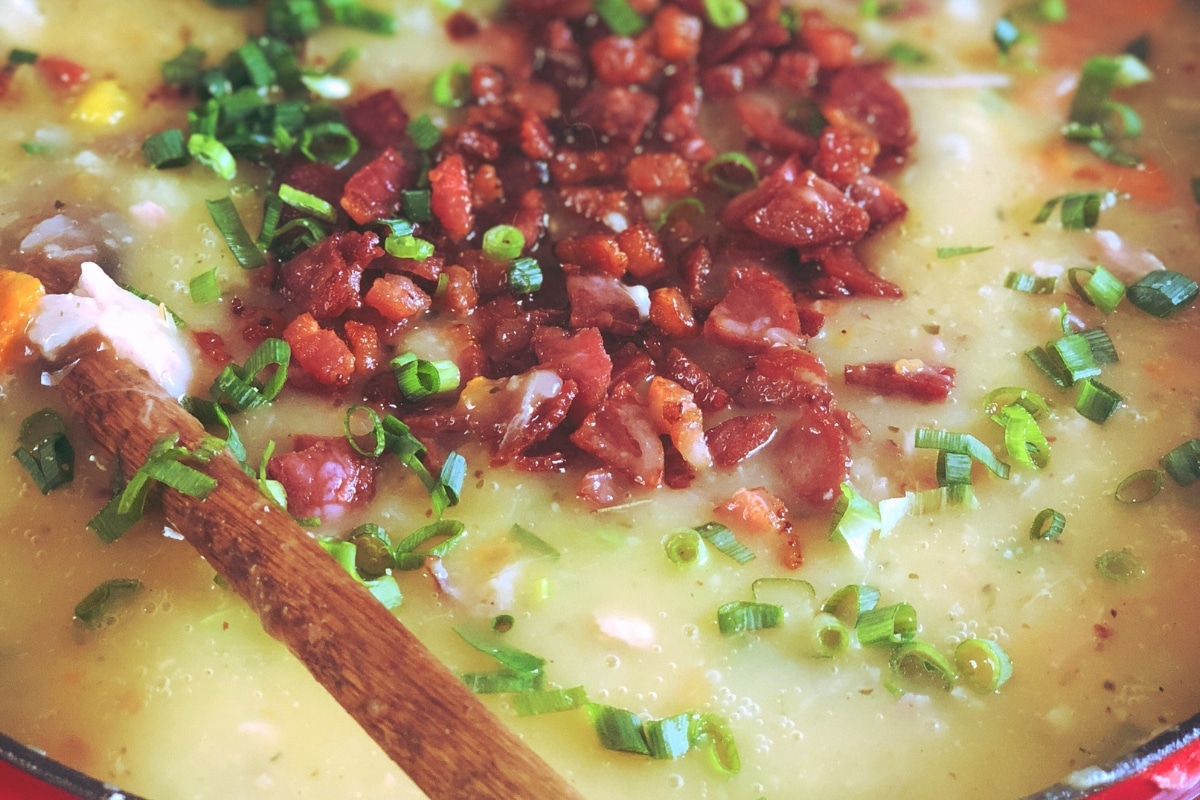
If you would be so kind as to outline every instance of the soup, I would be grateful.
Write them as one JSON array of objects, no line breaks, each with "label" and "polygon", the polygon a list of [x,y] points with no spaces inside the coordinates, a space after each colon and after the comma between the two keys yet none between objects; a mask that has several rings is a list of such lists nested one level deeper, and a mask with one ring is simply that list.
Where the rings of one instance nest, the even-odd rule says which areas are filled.
[{"label": "soup", "polygon": [[[699,468],[676,488],[648,488],[617,469],[610,494],[580,491],[585,471],[606,465],[577,455],[561,472],[493,465],[496,437],[454,439],[469,468],[459,503],[443,512],[466,532],[444,555],[391,575],[404,597],[395,613],[454,672],[487,673],[498,666],[454,631],[545,658],[545,689],[581,687],[595,715],[604,707],[636,714],[644,726],[692,711],[727,725],[741,764],[711,759],[703,742],[672,759],[608,750],[585,709],[520,716],[523,691],[481,694],[482,700],[587,797],[1019,797],[1116,756],[1200,708],[1200,688],[1191,674],[1200,646],[1183,614],[1197,565],[1195,492],[1167,477],[1159,494],[1134,504],[1116,499],[1124,478],[1151,468],[1194,434],[1197,397],[1195,308],[1159,320],[1126,298],[1109,314],[1079,299],[1098,264],[1128,287],[1161,268],[1195,276],[1198,102],[1193,83],[1200,24],[1195,4],[1144,3],[1126,19],[1098,3],[1071,4],[1064,23],[992,2],[908,3],[871,15],[858,3],[823,3],[828,21],[856,32],[863,62],[892,58],[887,74],[910,108],[915,138],[894,170],[879,169],[908,211],[876,228],[857,250],[871,277],[900,287],[904,297],[843,296],[773,264],[813,329],[782,344],[814,354],[826,365],[852,461],[836,495],[856,498],[833,537],[834,496],[809,501],[780,474],[805,468],[780,456],[801,399],[737,411],[775,414],[778,433],[729,467]],[[300,796],[419,797],[419,792],[177,535],[151,514],[111,544],[87,528],[111,495],[113,465],[68,418],[78,456],[74,482],[43,496],[15,459],[8,461],[0,585],[0,729],[68,764],[146,797]],[[64,261],[95,261],[185,319],[189,331],[220,332],[239,364],[251,348],[234,307],[279,308],[260,272],[239,267],[203,201],[232,196],[252,232],[270,176],[243,162],[231,181],[200,164],[151,170],[140,149],[148,134],[182,125],[195,99],[163,90],[160,65],[192,43],[217,60],[261,28],[261,10],[129,1],[121,17],[83,20],[72,2],[12,3],[0,24],[0,42],[37,54],[43,66],[13,65],[4,99],[0,252],[19,269],[53,224],[79,231]],[[452,36],[464,18],[443,7],[396,3],[396,38],[331,26],[311,35],[305,63],[329,66],[351,45],[360,55],[342,72],[359,100],[380,87],[396,88],[408,113],[448,130],[462,113],[429,102],[428,83],[457,62],[515,62],[520,36],[484,22],[496,8],[465,7],[484,34]],[[1118,54],[1143,33],[1152,80],[1116,90],[1146,124],[1142,136],[1115,145],[1143,158],[1143,167],[1116,166],[1061,134],[1084,59]],[[345,412],[364,395],[319,391],[298,380],[269,405],[235,417],[253,465],[273,441],[286,453],[298,434],[341,437]],[[1026,354],[1079,330],[1105,330],[1119,356],[1099,376],[1122,400],[1101,424],[1074,409],[1080,385],[1060,391]],[[373,499],[315,523],[314,535],[338,538],[372,522],[398,540],[431,521],[429,492],[394,460],[380,468]],[[814,643],[812,620],[836,591],[869,585],[928,648],[902,662],[851,614]],[[914,446],[919,431],[967,432],[1011,468],[1006,480],[974,463],[969,490],[937,491],[937,449]],[[24,418],[44,407],[65,408],[35,362],[13,359],[3,379],[3,432],[15,444]],[[898,373],[946,365],[955,371],[948,397],[919,399],[846,383],[843,367],[879,363]],[[965,669],[939,670],[964,641],[1012,666],[1011,679],[976,692]],[[426,324],[403,326],[386,352],[442,360],[445,308],[435,307]],[[75,619],[78,601],[110,579],[137,579],[143,588],[90,629]],[[1037,468],[1005,451],[1005,427],[988,418],[1021,399],[1038,417],[1014,448]],[[720,511],[741,490],[761,487],[787,503],[765,533],[737,515],[767,496],[755,493]],[[726,621],[723,634],[717,610],[741,600],[781,609],[777,623]],[[721,122],[733,99],[706,104],[719,148],[741,146]],[[189,282],[216,265],[220,300],[197,303]],[[755,558],[697,535],[718,518]],[[1004,14],[1025,37],[999,56],[993,26]],[[755,379],[752,370],[719,379],[735,391]],[[1047,295],[1018,289],[1036,278],[1055,280]],[[217,368],[197,359],[201,395]],[[68,58],[87,69],[83,79],[48,57]],[[671,559],[663,541],[691,529]],[[744,183],[742,160],[718,173]],[[685,203],[670,213],[686,221],[698,209]],[[764,180],[781,162],[760,158]],[[709,413],[705,429],[731,416]]]}]

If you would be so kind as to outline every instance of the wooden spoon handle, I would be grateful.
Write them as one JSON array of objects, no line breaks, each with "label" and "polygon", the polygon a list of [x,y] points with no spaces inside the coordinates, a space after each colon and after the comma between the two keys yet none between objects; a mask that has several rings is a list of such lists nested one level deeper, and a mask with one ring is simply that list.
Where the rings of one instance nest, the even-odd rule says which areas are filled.
[{"label": "wooden spoon handle", "polygon": [[[567,800],[581,796],[505,726],[380,603],[332,559],[288,514],[272,504],[232,458],[224,453],[200,468],[217,480],[217,487],[202,501],[165,489],[162,499],[165,518],[254,609],[268,632],[282,641],[396,763],[434,800],[509,800],[516,798]],[[182,445],[194,448],[206,433],[200,424],[139,368],[102,349],[81,357],[60,381],[66,404],[88,427],[97,442],[118,457],[129,475],[144,462],[153,443],[164,435],[178,434]]]}]

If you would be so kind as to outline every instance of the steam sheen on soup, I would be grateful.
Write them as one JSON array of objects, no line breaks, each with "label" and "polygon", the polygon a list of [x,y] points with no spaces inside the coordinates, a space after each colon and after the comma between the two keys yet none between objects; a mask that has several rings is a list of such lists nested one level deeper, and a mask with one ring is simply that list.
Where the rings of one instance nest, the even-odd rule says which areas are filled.
[{"label": "steam sheen on soup", "polygon": [[[626,481],[608,503],[578,497],[582,468],[537,472],[492,465],[489,444],[461,439],[468,472],[460,503],[445,512],[467,531],[455,548],[420,570],[393,573],[404,597],[397,616],[456,673],[496,668],[453,630],[485,632],[500,614],[513,619],[498,641],[546,659],[546,687],[582,687],[589,701],[657,720],[693,710],[726,720],[742,762],[736,775],[720,770],[702,750],[663,760],[605,749],[584,710],[518,716],[513,693],[486,694],[483,701],[588,798],[1019,797],[1116,756],[1200,708],[1200,642],[1187,615],[1200,555],[1193,532],[1200,517],[1195,491],[1167,477],[1157,497],[1134,505],[1116,500],[1118,484],[1197,434],[1199,318],[1192,306],[1161,320],[1124,301],[1108,314],[1082,302],[1069,271],[1102,267],[1128,285],[1161,268],[1197,277],[1200,96],[1195,92],[1200,14],[1195,2],[1069,3],[1064,22],[989,0],[900,3],[874,14],[850,0],[812,4],[856,35],[863,63],[891,57],[887,75],[909,104],[916,137],[902,166],[883,174],[909,209],[862,244],[859,258],[904,297],[800,298],[825,321],[806,346],[826,365],[837,407],[858,419],[847,483],[870,504],[935,487],[936,451],[913,446],[920,428],[971,433],[1013,467],[1007,480],[973,465],[973,503],[901,517],[856,553],[830,531],[832,511],[786,498],[802,565],[780,559],[781,535],[723,519],[756,558],[742,564],[709,545],[702,563],[675,564],[663,550],[670,533],[707,524],[736,491],[786,483],[776,439],[731,468],[702,470],[681,489],[649,489]],[[14,458],[0,465],[8,489],[0,504],[0,730],[74,767],[152,798],[422,796],[177,534],[150,515],[117,541],[105,545],[86,525],[111,495],[113,466],[68,419],[77,454],[75,481],[43,497]],[[238,362],[248,353],[232,303],[272,307],[264,279],[236,264],[203,201],[231,196],[253,232],[269,176],[247,164],[228,182],[203,166],[150,169],[140,149],[147,134],[184,124],[191,101],[163,89],[160,65],[191,43],[218,59],[261,28],[261,10],[133,0],[92,15],[68,0],[6,0],[0,12],[0,45],[81,64],[87,75],[15,65],[0,104],[0,267],[25,270],[34,252],[72,264],[94,260],[121,282],[159,299],[197,331],[222,333]],[[308,40],[306,62],[329,65],[349,46],[360,54],[343,73],[358,99],[378,88],[395,88],[409,113],[451,125],[458,114],[430,103],[429,82],[454,62],[513,61],[519,37],[486,21],[497,9],[469,3],[459,10],[483,25],[481,36],[451,39],[449,5],[394,2],[398,33],[391,38],[330,26]],[[906,602],[920,620],[917,638],[952,662],[956,645],[973,637],[996,643],[1012,661],[1012,676],[994,692],[975,692],[960,678],[943,687],[894,672],[891,648],[863,645],[852,631],[845,651],[819,658],[810,639],[813,613],[839,588],[875,586],[881,607]],[[1115,91],[1144,121],[1144,132],[1120,146],[1144,159],[1141,167],[1113,165],[1061,133],[1086,58],[1116,55],[1140,38],[1152,80]],[[1123,401],[1102,425],[1074,410],[1078,388],[1058,390],[1025,354],[1064,336],[1063,313],[1075,329],[1105,329],[1120,357],[1099,376]],[[252,460],[274,442],[285,452],[297,434],[340,436],[348,397],[288,387],[273,404],[236,418]],[[313,534],[338,538],[371,521],[399,539],[430,521],[428,493],[394,461],[380,471],[373,501],[321,521]],[[1012,461],[986,403],[1002,387],[1023,387],[1045,397],[1048,459],[1040,469]],[[844,366],[873,363],[952,366],[954,387],[945,401],[923,402],[844,383]],[[33,359],[11,358],[0,381],[0,433],[14,450],[23,418],[62,402]],[[112,578],[137,578],[144,588],[93,630],[72,619],[77,602]],[[777,628],[722,635],[716,610],[756,596],[787,611]],[[1046,202],[1076,192],[1109,192],[1094,226],[1070,227],[1059,204],[1046,222],[1035,221]],[[436,324],[407,326],[389,346],[430,359],[446,357]],[[188,281],[217,266],[221,300],[193,303]],[[1005,14],[1027,36],[1001,58],[992,29]],[[1010,272],[1058,280],[1048,295],[1006,287]],[[1066,519],[1058,538],[1036,539],[1029,531],[1044,508]],[[1136,560],[1124,581],[1096,565],[1111,552]],[[704,118],[718,144],[739,142],[734,122]],[[197,358],[200,395],[216,369]],[[761,578],[792,578],[812,585],[760,583]],[[796,410],[778,407],[781,432]]]}]

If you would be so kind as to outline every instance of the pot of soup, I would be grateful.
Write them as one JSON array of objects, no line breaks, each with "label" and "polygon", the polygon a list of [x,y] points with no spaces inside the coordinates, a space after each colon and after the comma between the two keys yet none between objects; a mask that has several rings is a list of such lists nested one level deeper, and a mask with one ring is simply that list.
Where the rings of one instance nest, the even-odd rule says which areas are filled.
[{"label": "pot of soup", "polygon": [[[1200,9],[1195,2],[781,2],[777,0],[408,0],[126,1],[121,13],[86,16],[67,0],[13,0],[0,17],[0,183],[0,433],[10,441],[0,534],[0,785],[18,797],[445,797],[498,736],[584,797],[775,798],[1189,798],[1200,793],[1193,577],[1198,567],[1200,248]],[[467,699],[446,717],[423,690],[448,684]],[[379,646],[395,624],[411,634],[412,651]],[[305,605],[330,573],[351,588]],[[526,768],[489,754],[497,774]]]}]

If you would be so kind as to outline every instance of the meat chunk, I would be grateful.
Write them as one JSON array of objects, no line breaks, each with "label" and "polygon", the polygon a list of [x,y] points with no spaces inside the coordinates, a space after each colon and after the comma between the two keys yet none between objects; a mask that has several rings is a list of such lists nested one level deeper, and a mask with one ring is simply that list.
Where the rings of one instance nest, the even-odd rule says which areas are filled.
[{"label": "meat chunk", "polygon": [[281,293],[318,321],[334,319],[346,311],[361,307],[360,287],[363,271],[370,263],[383,254],[377,234],[346,231],[333,234],[283,264],[279,275]]},{"label": "meat chunk", "polygon": [[286,492],[289,513],[298,518],[337,519],[350,509],[368,503],[374,496],[378,464],[376,460],[356,453],[344,437],[321,437],[301,435],[294,438],[292,452],[274,456],[268,461],[267,474],[269,478],[280,482]]}]

